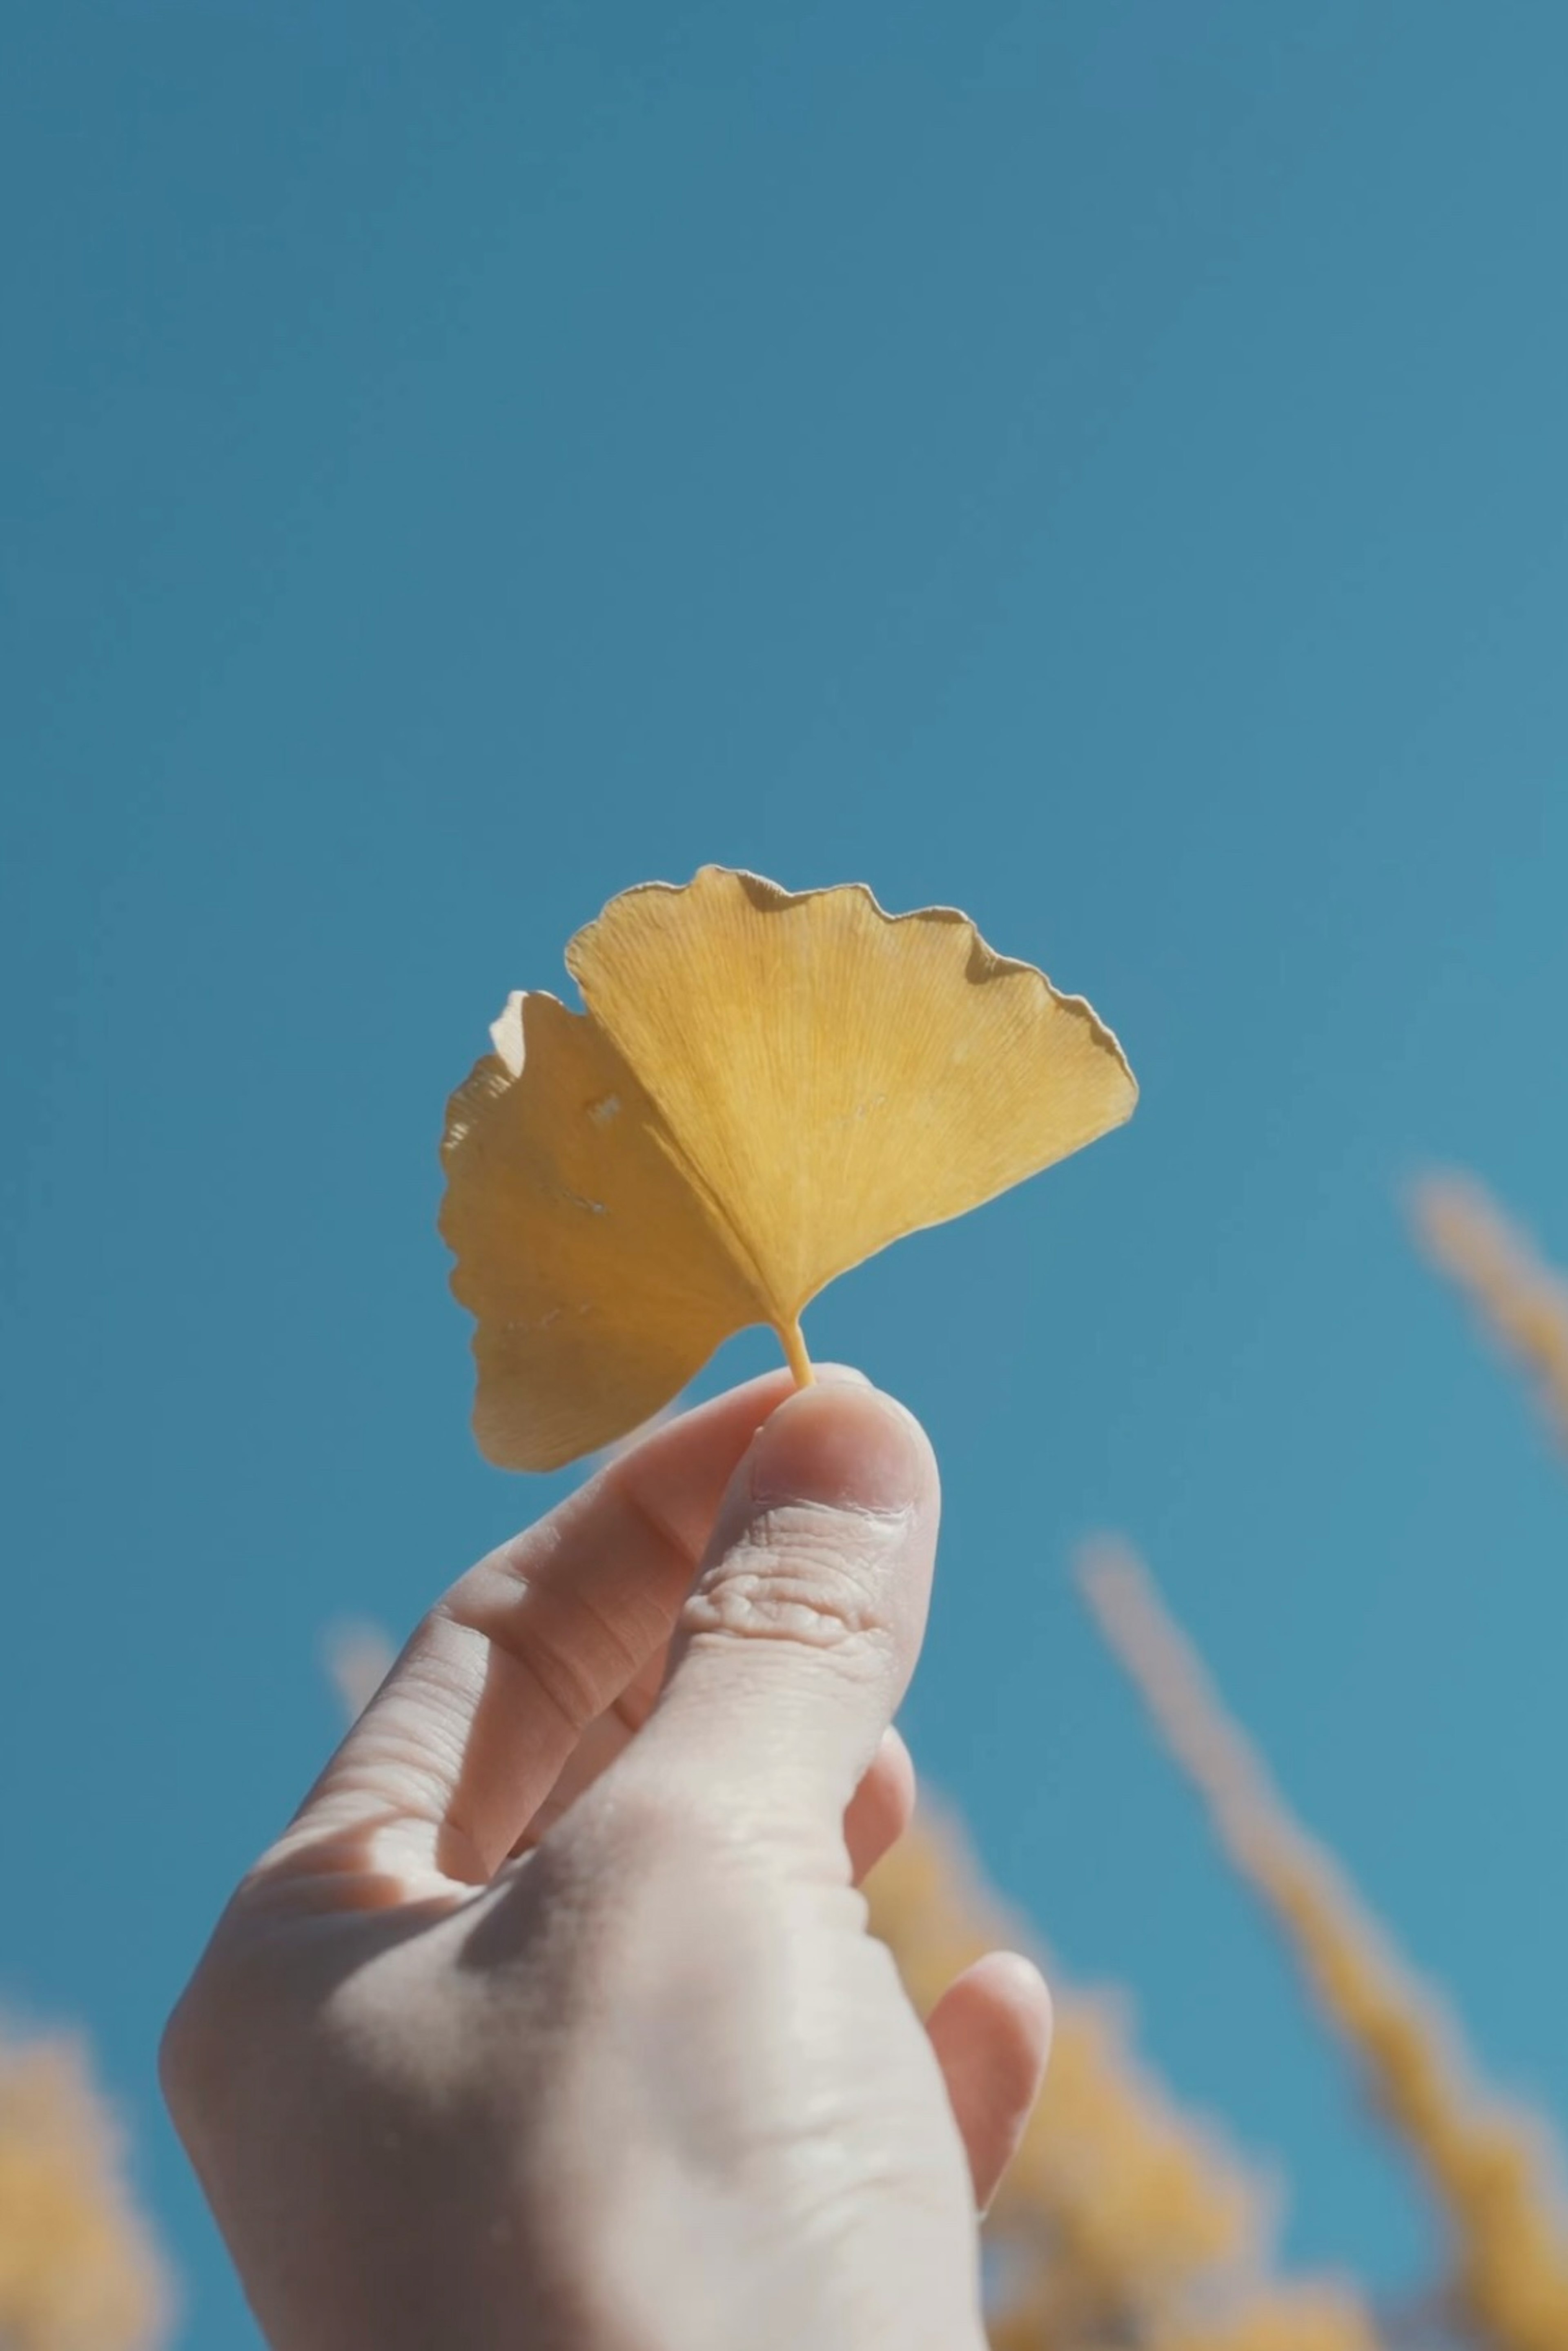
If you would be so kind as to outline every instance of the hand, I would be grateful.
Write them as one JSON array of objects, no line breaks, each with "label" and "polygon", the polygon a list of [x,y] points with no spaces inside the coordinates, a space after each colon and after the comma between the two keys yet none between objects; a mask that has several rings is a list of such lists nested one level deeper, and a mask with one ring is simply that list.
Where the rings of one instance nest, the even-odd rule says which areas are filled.
[{"label": "hand", "polygon": [[434,1609],[286,1832],[238,1888],[172,2022],[163,2047],[166,2095],[267,2337],[277,2351],[983,2351],[975,2219],[1016,2144],[1043,2070],[1050,2004],[1032,1967],[997,1954],[963,1975],[923,2028],[852,1886],[908,1823],[914,1774],[890,1720],[915,1662],[925,1615],[938,1510],[936,1466],[915,1422],[852,1374],[791,1395],[781,1374],[724,1395],[650,1436],[534,1528],[475,1567]]}]

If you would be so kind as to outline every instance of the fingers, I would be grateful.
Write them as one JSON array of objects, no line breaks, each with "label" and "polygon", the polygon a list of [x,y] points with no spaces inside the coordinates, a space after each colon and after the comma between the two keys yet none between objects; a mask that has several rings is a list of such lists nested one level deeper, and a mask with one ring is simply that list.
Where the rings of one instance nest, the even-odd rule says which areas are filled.
[{"label": "fingers", "polygon": [[1018,1955],[998,1952],[978,1960],[954,1981],[932,2012],[926,2028],[946,2080],[949,2098],[969,2159],[977,2210],[985,2212],[1021,2138],[1043,2080],[1051,2041],[1051,2015],[1049,1990],[1034,1965]]},{"label": "fingers", "polygon": [[846,1807],[876,1751],[914,1668],[926,1614],[938,1512],[938,1486],[929,1444],[904,1408],[863,1384],[824,1380],[787,1398],[758,1433],[727,1489],[700,1573],[675,1627],[668,1681],[643,1732],[619,1767],[684,1789],[687,1796],[750,1813],[761,1833],[810,1830],[837,1849]]},{"label": "fingers", "polygon": [[844,1813],[843,1834],[853,1882],[858,1886],[906,1831],[915,1808],[916,1786],[913,1761],[900,1733],[891,1726],[884,1734]]},{"label": "fingers", "polygon": [[621,1753],[640,1729],[654,1703],[664,1675],[668,1642],[661,1643],[607,1710],[588,1725],[566,1761],[556,1782],[529,1819],[512,1849],[514,1856],[536,1845]]},{"label": "fingers", "polygon": [[282,1848],[368,1823],[400,1826],[410,1852],[447,1876],[480,1883],[495,1872],[559,1777],[583,1732],[632,1687],[666,1643],[730,1477],[759,1425],[791,1387],[783,1371],[729,1392],[655,1431],[539,1522],[469,1571],[425,1619],[308,1799]]}]

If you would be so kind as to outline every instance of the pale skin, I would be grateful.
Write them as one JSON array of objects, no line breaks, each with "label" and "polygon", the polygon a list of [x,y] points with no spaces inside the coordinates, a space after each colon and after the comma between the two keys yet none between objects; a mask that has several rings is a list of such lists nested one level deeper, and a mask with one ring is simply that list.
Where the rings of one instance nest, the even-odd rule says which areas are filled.
[{"label": "pale skin", "polygon": [[170,2025],[162,2055],[166,2095],[268,2342],[278,2351],[983,2351],[977,2228],[1039,2091],[1050,2032],[1047,1990],[1028,1961],[998,1952],[964,1973],[923,2025],[867,1923],[856,1883],[908,1824],[915,1778],[892,1719],[918,1656],[939,1511],[936,1465],[915,1421],[851,1374],[829,1374],[797,1395],[784,1374],[725,1395],[648,1437],[545,1520],[472,1569],[434,1608],[284,1834],[238,1887]]}]

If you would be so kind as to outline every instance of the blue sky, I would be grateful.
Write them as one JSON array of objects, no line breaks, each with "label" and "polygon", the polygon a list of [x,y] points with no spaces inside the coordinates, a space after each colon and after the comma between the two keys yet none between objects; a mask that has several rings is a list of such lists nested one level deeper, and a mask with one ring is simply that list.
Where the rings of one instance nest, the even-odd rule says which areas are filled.
[{"label": "blue sky", "polygon": [[1143,1546],[1295,1798],[1463,2012],[1491,2070],[1568,2116],[1560,1839],[1568,1486],[1531,1410],[1408,1247],[1400,1194],[1427,1165],[1469,1164],[1568,1259],[1568,1116],[1560,1079],[1568,868],[1568,328],[1562,296],[1568,17],[1556,5],[1092,0],[423,8],[401,0],[23,0],[0,30],[0,173],[5,183],[4,988],[9,1009],[0,1193],[0,1426],[9,1518],[0,1991],[10,2006],[91,2026],[187,2285],[187,2342],[220,2351],[255,2343],[154,2099],[154,2035],[227,1886],[292,1804],[335,1730],[318,1638],[345,1613],[405,1627],[452,1574],[560,1488],[489,1471],[469,1442],[466,1335],[434,1232],[440,1111],[509,987],[559,984],[564,940],[617,887],[721,859],[797,885],[864,877],[889,906],[959,903],[996,945],[1090,996],[1124,1038],[1145,1088],[1133,1127],[970,1220],[914,1240],[839,1284],[808,1319],[811,1343],[895,1385],[933,1429],[949,1494],[944,1574],[909,1734],[1071,1973],[1134,1988],[1146,2046],[1176,2086],[1290,2173],[1289,2252],[1397,2284],[1421,2262],[1427,2228],[1082,1617],[1067,1572],[1079,1536],[1114,1525]]}]

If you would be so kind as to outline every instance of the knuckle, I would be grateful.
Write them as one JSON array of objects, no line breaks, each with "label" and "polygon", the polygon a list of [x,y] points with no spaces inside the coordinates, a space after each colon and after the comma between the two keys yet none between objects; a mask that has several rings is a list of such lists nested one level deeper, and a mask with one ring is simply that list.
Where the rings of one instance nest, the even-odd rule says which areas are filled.
[{"label": "knuckle", "polygon": [[156,2054],[160,2086],[170,2113],[183,2133],[231,2105],[240,2075],[267,2069],[272,2053],[289,2030],[289,1998],[278,1938],[267,1929],[265,1888],[270,1856],[256,1865],[230,1900],[163,2028]]},{"label": "knuckle", "polygon": [[792,1642],[823,1649],[850,1651],[880,1646],[891,1633],[887,1572],[891,1531],[875,1524],[846,1526],[843,1513],[795,1504],[766,1513],[727,1554],[706,1570],[685,1605],[683,1629],[687,1635]]},{"label": "knuckle", "polygon": [[630,1635],[612,1613],[597,1604],[589,1592],[558,1589],[547,1581],[512,1573],[506,1588],[504,1604],[459,1606],[444,1603],[441,1612],[465,1631],[478,1633],[524,1677],[538,1697],[574,1732],[582,1729],[643,1662],[647,1645]]},{"label": "knuckle", "polygon": [[182,1994],[165,2025],[158,2048],[158,2073],[164,2101],[176,2124],[186,2130],[210,2104],[225,2073],[226,2056],[234,2045],[232,2004],[227,1996],[222,1970],[209,1957],[203,1961]]},{"label": "knuckle", "polygon": [[165,2105],[178,2122],[188,2106],[192,2085],[193,2060],[190,2013],[191,1991],[183,1993],[164,2025],[157,2051],[158,2077]]}]

